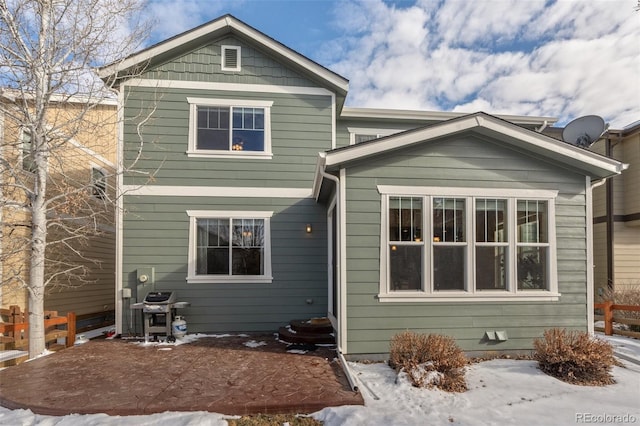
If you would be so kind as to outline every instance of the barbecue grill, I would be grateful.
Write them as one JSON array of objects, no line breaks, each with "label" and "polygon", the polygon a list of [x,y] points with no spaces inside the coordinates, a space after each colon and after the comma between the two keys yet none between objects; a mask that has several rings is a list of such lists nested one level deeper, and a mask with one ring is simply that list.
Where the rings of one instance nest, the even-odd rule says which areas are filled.
[{"label": "barbecue grill", "polygon": [[172,333],[171,323],[176,315],[176,310],[190,306],[190,302],[176,302],[176,292],[149,292],[142,302],[136,303],[131,305],[131,309],[142,310],[144,319],[143,323],[144,327],[145,342],[148,342],[151,335],[165,335],[168,341],[176,341]]}]

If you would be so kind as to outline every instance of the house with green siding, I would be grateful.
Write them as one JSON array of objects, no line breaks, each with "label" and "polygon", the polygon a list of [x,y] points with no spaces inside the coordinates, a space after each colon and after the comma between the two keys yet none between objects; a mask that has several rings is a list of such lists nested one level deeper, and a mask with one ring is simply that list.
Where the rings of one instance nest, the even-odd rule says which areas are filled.
[{"label": "house with green siding", "polygon": [[593,185],[624,170],[622,163],[543,135],[540,131],[555,120],[551,117],[539,117],[375,109],[346,107],[349,81],[228,14],[101,69],[102,78],[117,81],[120,106],[120,198],[117,245],[117,332],[136,333],[136,317],[129,308],[149,291],[172,291],[191,306],[182,310],[190,332],[271,332],[295,319],[329,317],[340,352],[351,357],[368,357],[387,353],[391,336],[405,329],[450,335],[467,351],[528,350],[545,329],[558,326],[587,331],[592,326],[593,268],[591,195]]}]

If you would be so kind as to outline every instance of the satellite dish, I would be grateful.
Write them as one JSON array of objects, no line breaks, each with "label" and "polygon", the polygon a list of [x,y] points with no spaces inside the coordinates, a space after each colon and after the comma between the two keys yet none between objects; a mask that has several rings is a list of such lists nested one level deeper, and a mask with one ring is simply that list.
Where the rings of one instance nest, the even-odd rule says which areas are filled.
[{"label": "satellite dish", "polygon": [[597,141],[608,128],[608,126],[602,117],[594,115],[589,115],[577,118],[567,124],[562,132],[562,139],[566,142],[576,146],[587,148]]}]

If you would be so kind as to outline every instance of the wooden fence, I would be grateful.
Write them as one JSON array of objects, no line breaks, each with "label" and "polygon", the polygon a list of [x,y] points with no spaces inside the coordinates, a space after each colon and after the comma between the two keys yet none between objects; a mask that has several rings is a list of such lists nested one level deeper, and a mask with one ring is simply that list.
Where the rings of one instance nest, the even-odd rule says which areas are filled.
[{"label": "wooden fence", "polygon": [[640,318],[627,318],[614,315],[614,311],[640,312],[640,306],[632,305],[623,305],[615,304],[610,301],[604,301],[606,302],[594,304],[594,309],[602,309],[602,314],[598,315],[597,313],[594,317],[595,321],[603,320],[605,324],[604,328],[600,327],[595,327],[595,331],[603,331],[607,335],[611,335],[615,334],[638,338],[640,338],[640,332],[621,330],[614,327],[614,323],[633,325],[640,327]]},{"label": "wooden fence", "polygon": [[[19,306],[10,306],[10,309],[0,309],[0,314],[3,322],[0,322],[0,350],[5,350],[14,349],[25,350],[28,346],[28,315],[21,311]],[[65,316],[58,316],[57,311],[45,311],[45,340],[48,348],[52,350],[60,349],[62,347],[57,344],[57,339],[65,338],[65,343],[64,347],[69,347],[73,346],[75,342],[76,326],[76,318],[75,313],[70,312]],[[66,325],[66,328],[61,328],[62,325]]]}]

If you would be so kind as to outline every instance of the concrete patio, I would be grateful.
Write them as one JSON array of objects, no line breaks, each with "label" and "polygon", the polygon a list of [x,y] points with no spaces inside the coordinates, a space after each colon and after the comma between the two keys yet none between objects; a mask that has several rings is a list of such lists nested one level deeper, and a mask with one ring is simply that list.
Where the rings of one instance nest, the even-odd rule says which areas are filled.
[{"label": "concrete patio", "polygon": [[173,411],[208,411],[231,415],[266,413],[310,413],[329,406],[352,405],[363,405],[362,395],[351,390],[334,350],[322,347],[303,354],[287,353],[287,345],[277,341],[273,335],[252,335],[248,336],[204,337],[187,344],[173,346],[165,345],[144,345],[128,340],[96,340],[80,345],[0,371],[0,405],[13,409],[27,408],[36,413],[52,415],[103,413],[111,415],[134,415]]}]

